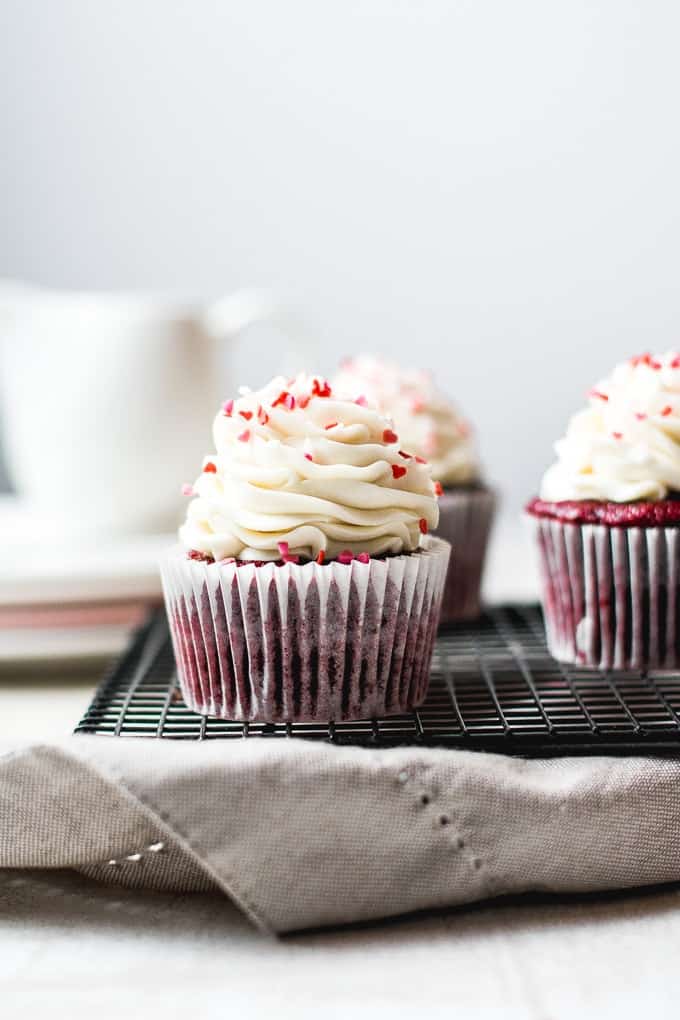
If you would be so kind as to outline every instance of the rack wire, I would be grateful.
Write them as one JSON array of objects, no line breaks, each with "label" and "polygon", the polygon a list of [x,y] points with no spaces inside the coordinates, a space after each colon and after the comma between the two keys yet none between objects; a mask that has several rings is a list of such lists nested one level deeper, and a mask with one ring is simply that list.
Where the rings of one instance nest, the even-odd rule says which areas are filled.
[{"label": "rack wire", "polygon": [[158,610],[136,634],[124,655],[108,672],[75,732],[111,736],[195,740],[293,737],[328,741],[335,744],[383,747],[407,744],[473,749],[528,756],[547,756],[573,754],[680,754],[680,672],[669,671],[609,673],[596,670],[561,666],[548,654],[540,611],[534,606],[509,605],[489,610],[477,623],[457,625],[439,633],[433,658],[431,684],[425,705],[409,714],[366,721],[320,724],[250,724],[203,717],[186,708],[178,688],[172,648],[164,614]]}]

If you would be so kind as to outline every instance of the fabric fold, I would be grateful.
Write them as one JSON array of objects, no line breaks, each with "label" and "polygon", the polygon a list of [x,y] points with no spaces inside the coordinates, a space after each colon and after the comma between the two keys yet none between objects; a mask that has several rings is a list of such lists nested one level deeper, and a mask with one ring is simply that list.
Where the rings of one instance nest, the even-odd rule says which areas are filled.
[{"label": "fabric fold", "polygon": [[584,892],[680,880],[680,762],[670,760],[594,758],[529,761],[472,752],[407,748],[378,751],[292,740],[188,743],[77,737],[58,746],[33,748],[0,757],[0,867],[73,867],[110,882],[183,891],[214,888],[231,897],[262,930],[276,932],[368,920],[419,910],[463,904],[490,896],[533,891]]}]

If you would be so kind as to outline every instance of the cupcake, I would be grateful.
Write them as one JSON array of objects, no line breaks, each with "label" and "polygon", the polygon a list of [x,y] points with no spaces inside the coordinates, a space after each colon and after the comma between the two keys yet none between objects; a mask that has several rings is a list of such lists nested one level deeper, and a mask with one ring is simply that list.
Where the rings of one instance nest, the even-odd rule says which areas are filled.
[{"label": "cupcake", "polygon": [[564,662],[605,669],[677,668],[680,662],[680,643],[678,582],[680,577],[680,355],[674,352],[663,355],[644,354],[617,366],[609,377],[597,384],[589,393],[588,406],[571,419],[564,438],[556,444],[557,461],[544,474],[539,497],[530,502],[527,509],[539,551],[543,604],[549,647],[554,657]]},{"label": "cupcake", "polygon": [[439,390],[428,372],[405,370],[394,363],[366,355],[344,361],[333,385],[374,401],[381,411],[393,417],[401,449],[431,463],[439,500],[440,517],[437,534],[450,542],[452,549],[442,609],[442,623],[477,618],[480,613],[480,590],[485,557],[495,505],[494,493],[483,484],[475,443],[469,423],[460,416],[448,398]]},{"label": "cupcake", "polygon": [[162,580],[181,688],[187,705],[197,712],[229,719],[274,722],[343,720],[406,712],[425,698],[449,555],[449,544],[430,535],[439,518],[430,465],[402,454],[391,422],[365,400],[343,399],[320,377],[302,375],[291,381],[279,377],[257,392],[243,389],[218,412],[213,429],[216,453],[206,458],[199,479],[186,490],[191,499],[179,542],[162,563]]}]

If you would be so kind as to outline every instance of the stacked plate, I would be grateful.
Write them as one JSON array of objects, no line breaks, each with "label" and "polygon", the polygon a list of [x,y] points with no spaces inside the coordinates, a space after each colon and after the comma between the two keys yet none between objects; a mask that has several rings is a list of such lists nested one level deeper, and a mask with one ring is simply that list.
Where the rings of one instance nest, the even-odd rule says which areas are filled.
[{"label": "stacked plate", "polygon": [[108,657],[117,653],[124,647],[131,630],[142,622],[150,607],[161,602],[158,562],[161,551],[175,540],[172,535],[153,535],[79,539],[67,541],[52,533],[48,522],[42,521],[15,497],[0,497],[0,662],[38,662]]}]

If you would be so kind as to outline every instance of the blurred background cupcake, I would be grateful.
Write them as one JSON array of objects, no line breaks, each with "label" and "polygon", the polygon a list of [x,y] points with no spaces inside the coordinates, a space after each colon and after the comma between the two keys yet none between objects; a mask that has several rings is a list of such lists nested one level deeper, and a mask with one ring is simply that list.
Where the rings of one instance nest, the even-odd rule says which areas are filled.
[{"label": "blurred background cupcake", "polygon": [[423,703],[449,557],[449,544],[428,534],[438,522],[437,498],[427,462],[401,456],[391,422],[363,400],[343,399],[322,377],[301,375],[294,379],[279,377],[257,392],[242,389],[240,398],[228,401],[215,419],[213,430],[216,453],[206,458],[199,478],[185,493],[193,497],[180,533],[181,544],[163,560],[162,578],[179,677],[186,703],[196,712],[234,719],[266,721],[323,721],[371,717],[403,712]]},{"label": "blurred background cupcake", "polygon": [[673,352],[662,355],[643,354],[619,365],[589,392],[588,406],[571,419],[564,438],[556,444],[557,460],[544,475],[539,496],[527,506],[539,552],[544,610],[550,651],[560,661],[608,669],[677,668],[680,663],[680,641],[678,585],[680,577],[680,354]]},{"label": "blurred background cupcake", "polygon": [[444,623],[476,618],[481,613],[480,592],[486,552],[495,506],[495,494],[483,483],[476,445],[470,424],[461,416],[447,396],[437,387],[430,372],[403,368],[395,362],[364,354],[344,361],[333,382],[336,387],[374,402],[384,414],[388,414],[394,421],[400,449],[403,453],[430,462],[439,495],[440,518],[437,533],[451,543],[452,548],[441,619]]}]

